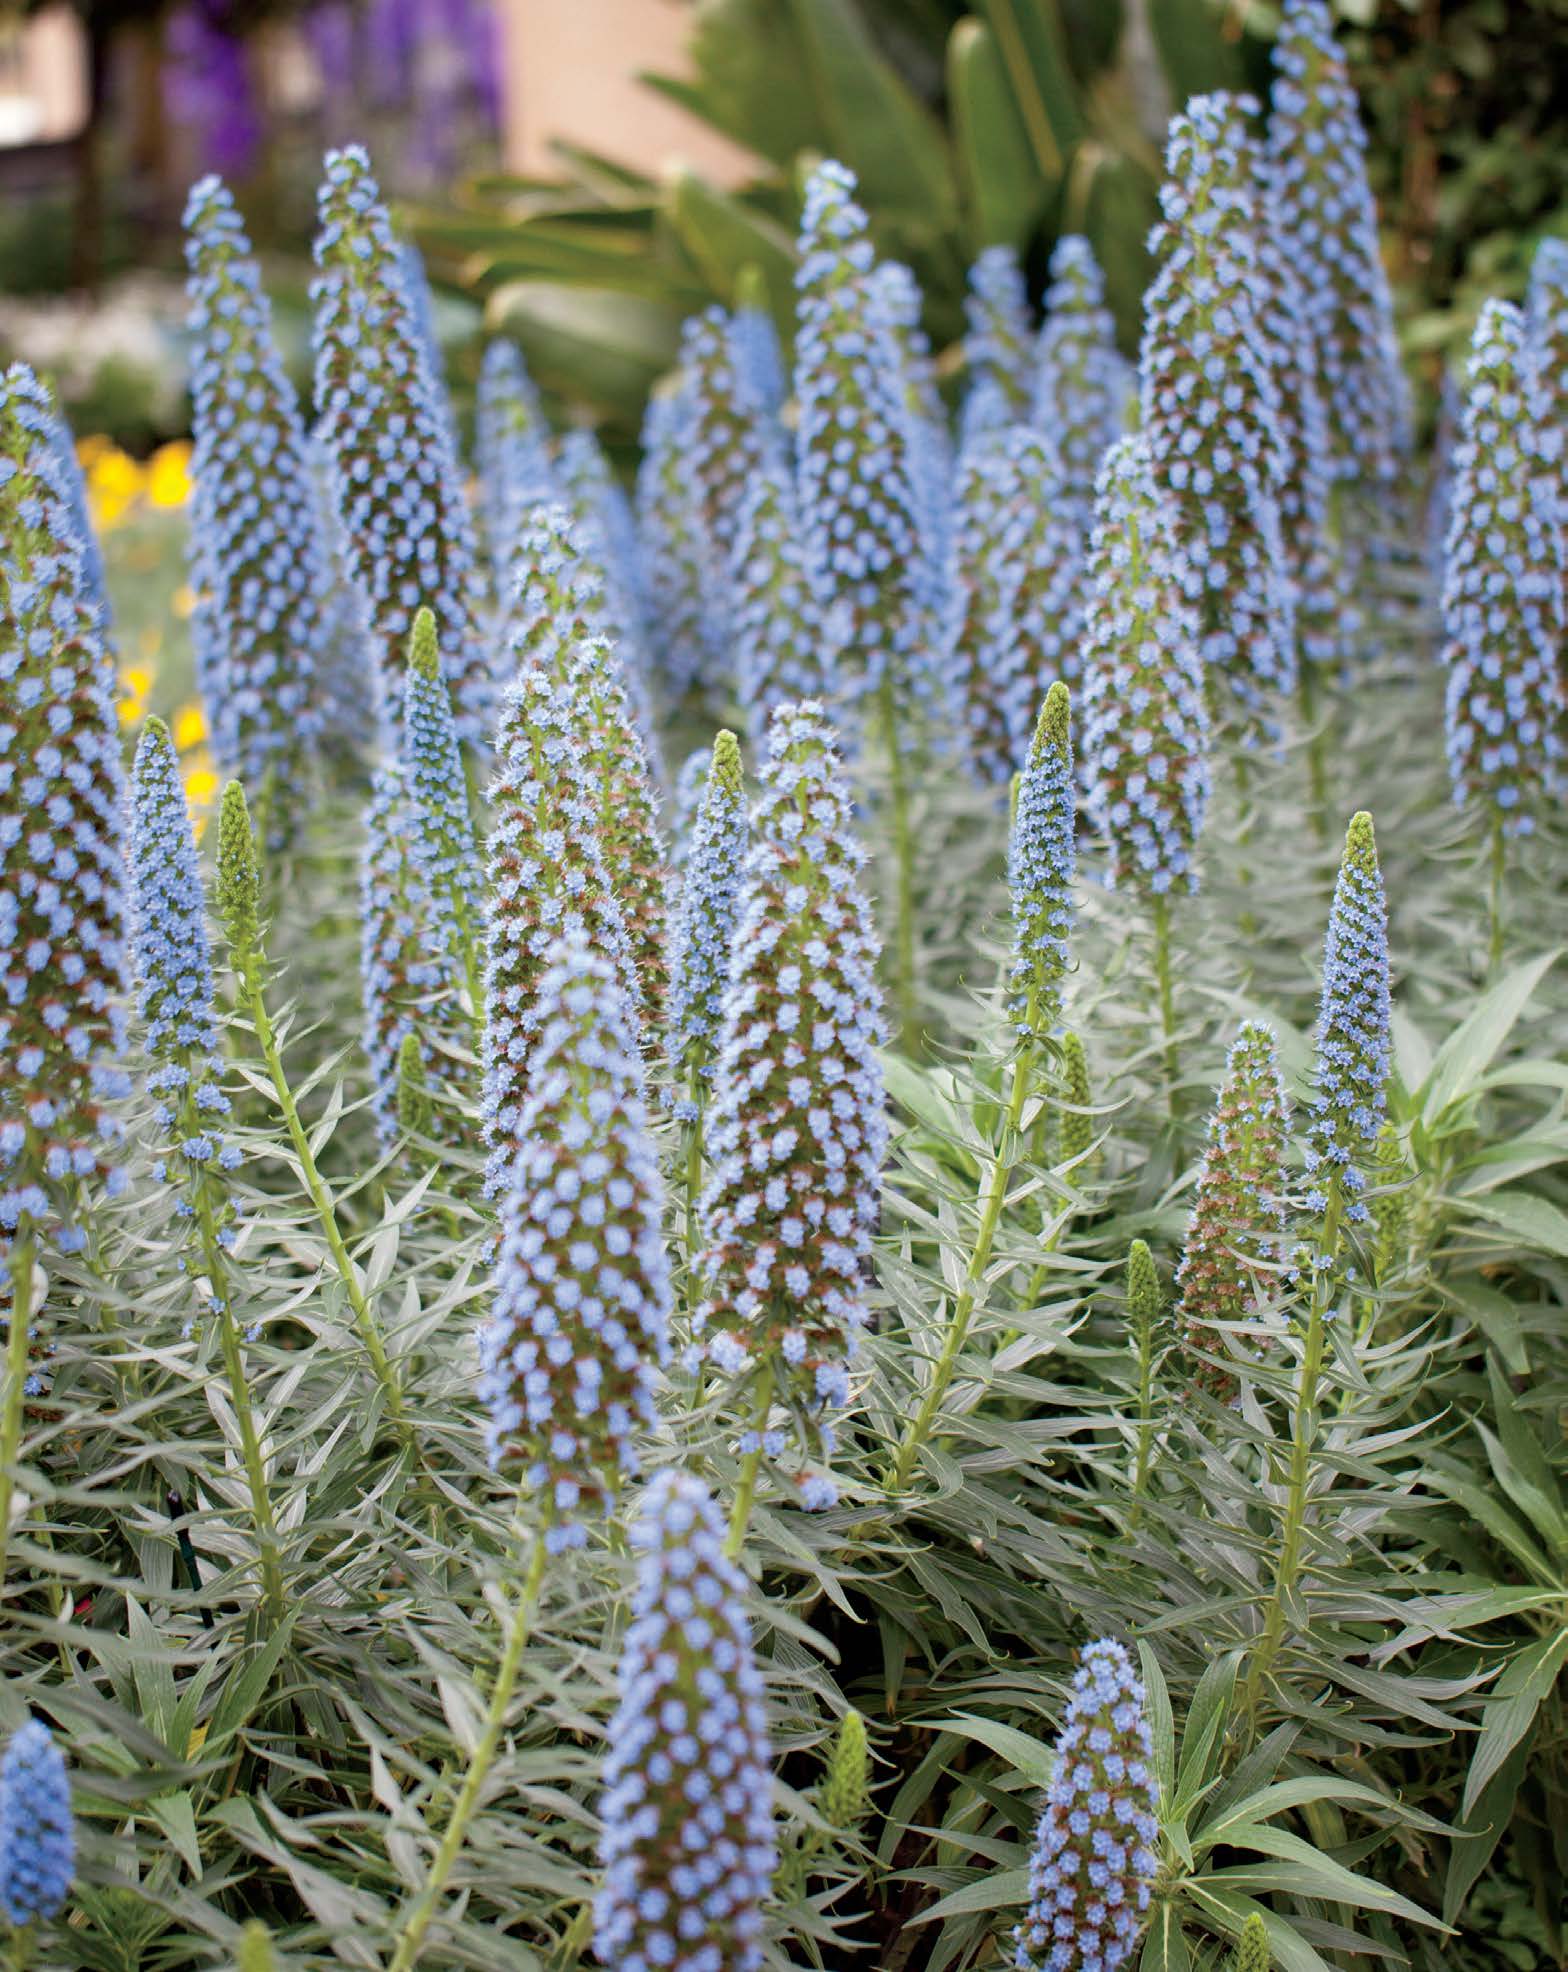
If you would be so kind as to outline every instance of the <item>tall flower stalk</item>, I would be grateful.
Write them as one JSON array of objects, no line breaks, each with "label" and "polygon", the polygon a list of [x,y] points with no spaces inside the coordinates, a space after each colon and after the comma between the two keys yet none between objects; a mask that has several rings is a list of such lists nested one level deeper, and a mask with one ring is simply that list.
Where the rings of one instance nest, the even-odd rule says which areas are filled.
[{"label": "tall flower stalk", "polygon": [[922,1449],[933,1431],[970,1328],[1000,1222],[1011,1177],[1022,1148],[1020,1129],[1042,1043],[1059,1018],[1073,913],[1072,894],[1075,864],[1074,776],[1071,739],[1071,711],[1068,690],[1059,680],[1046,696],[1018,794],[1009,853],[1009,881],[1014,939],[1011,975],[1011,1015],[1017,1034],[1000,1142],[984,1175],[977,1202],[978,1228],[939,1354],[889,1471],[889,1491],[906,1491]]},{"label": "tall flower stalk", "polygon": [[971,390],[993,383],[999,389],[1011,418],[1023,418],[1031,411],[1031,374],[1034,336],[1025,281],[1014,248],[999,245],[986,248],[971,266],[965,306],[966,328],[963,349]]},{"label": "tall flower stalk", "polygon": [[708,1102],[730,967],[740,885],[749,837],[739,745],[733,733],[722,730],[716,737],[690,850],[684,865],[680,905],[672,942],[671,983],[667,1047],[676,1087],[685,1089],[677,1108],[685,1129],[685,1152],[688,1262],[694,1255],[703,1158],[703,1114]]},{"label": "tall flower stalk", "polygon": [[1302,1263],[1307,1270],[1305,1326],[1294,1401],[1283,1519],[1271,1583],[1244,1691],[1249,1714],[1253,1714],[1284,1642],[1289,1611],[1299,1582],[1327,1338],[1351,1279],[1343,1254],[1346,1228],[1367,1222],[1365,1166],[1376,1158],[1385,1107],[1390,1045],[1389,960],[1384,897],[1371,816],[1361,811],[1349,826],[1325,942],[1313,1094],[1307,1120],[1307,1221],[1302,1230]]},{"label": "tall flower stalk", "polygon": [[415,869],[431,908],[435,933],[443,940],[453,971],[465,982],[473,1022],[482,1023],[481,943],[482,873],[459,742],[437,642],[435,618],[423,607],[415,616],[406,675],[401,734],[411,827],[410,848]]},{"label": "tall flower stalk", "polygon": [[238,1284],[230,1259],[234,1213],[226,1175],[240,1162],[238,1150],[221,1136],[231,1104],[223,1090],[202,882],[175,747],[162,720],[149,719],[138,744],[132,782],[131,870],[140,1007],[152,1069],[147,1082],[162,1143],[155,1174],[179,1193],[175,1211],[192,1225],[194,1253],[204,1285],[202,1312],[213,1319],[239,1433],[254,1525],[266,1625],[275,1631],[287,1613],[281,1546],[245,1364],[234,1298]]},{"label": "tall flower stalk", "polygon": [[0,379],[0,837],[0,1294],[7,1324],[4,1391],[0,1401],[0,1572],[10,1531],[15,1469],[21,1450],[40,1237],[64,1251],[81,1247],[85,1236],[74,1222],[84,1181],[101,1176],[111,1196],[124,1182],[111,1160],[121,1130],[112,1105],[130,1092],[124,1069],[125,895],[123,795],[112,674],[84,573],[67,478],[60,472],[56,423],[48,395],[27,367],[14,364]]},{"label": "tall flower stalk", "polygon": [[267,961],[260,922],[261,874],[244,789],[232,780],[224,789],[219,814],[216,905],[226,933],[231,966],[243,1008],[247,1012],[312,1205],[390,1419],[408,1444],[413,1444],[398,1375],[391,1362],[362,1277],[348,1251],[338,1221],[333,1194],[321,1175],[291,1087],[266,1004]]},{"label": "tall flower stalk", "polygon": [[[842,1408],[866,1315],[863,1281],[887,1136],[882,1076],[874,1050],[881,1037],[875,934],[856,878],[865,855],[853,836],[850,799],[823,708],[809,701],[775,713],[744,870],[713,1083],[708,1144],[713,1169],[702,1202],[694,1334],[718,1370],[745,1382],[754,1409],[732,1521],[731,1548],[742,1542],[763,1456],[783,1452],[786,1434],[767,1432],[774,1394],[788,1406],[807,1448],[831,1456],[832,1436],[824,1415]],[[827,1504],[832,1483],[815,1474],[800,1485],[806,1505]]]},{"label": "tall flower stalk", "polygon": [[1194,858],[1209,797],[1208,738],[1191,569],[1174,537],[1173,517],[1158,488],[1143,438],[1119,440],[1103,462],[1089,570],[1090,597],[1084,630],[1085,772],[1090,809],[1109,848],[1108,882],[1136,892],[1151,911],[1168,1096],[1174,1117],[1180,1073],[1172,980],[1169,898],[1197,886]]},{"label": "tall flower stalk", "polygon": [[202,678],[217,757],[226,770],[257,789],[261,831],[270,844],[284,845],[309,805],[303,783],[320,722],[316,667],[322,658],[332,572],[314,500],[314,466],[297,398],[277,347],[259,269],[230,195],[218,179],[207,177],[193,187],[186,209],[194,444],[193,585],[202,594],[206,648]]}]

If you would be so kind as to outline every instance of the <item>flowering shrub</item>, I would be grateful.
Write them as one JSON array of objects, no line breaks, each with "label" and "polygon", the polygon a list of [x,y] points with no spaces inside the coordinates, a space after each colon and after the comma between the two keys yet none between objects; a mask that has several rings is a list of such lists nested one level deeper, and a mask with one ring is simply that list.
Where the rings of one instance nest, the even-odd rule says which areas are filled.
[{"label": "flowering shrub", "polygon": [[1320,7],[1287,0],[1271,122],[1242,97],[1200,96],[1175,119],[1135,405],[1083,240],[1058,247],[1040,330],[1017,262],[983,255],[964,349],[932,347],[912,270],[884,260],[848,169],[824,159],[806,183],[793,348],[759,310],[760,276],[694,325],[649,410],[635,502],[593,432],[556,433],[507,343],[486,350],[471,462],[421,315],[424,280],[356,151],[328,161],[317,293],[318,437],[288,398],[234,207],[210,181],[193,198],[194,628],[204,703],[157,669],[95,477],[35,376],[14,367],[0,393],[0,1960],[21,1967],[742,1972],[837,1965],[1027,1972],[1519,1963],[1513,1906],[1558,1956],[1564,1406],[1561,892],[1561,256],[1543,250],[1528,308],[1481,315],[1435,574],[1386,463],[1416,471],[1347,105]]}]

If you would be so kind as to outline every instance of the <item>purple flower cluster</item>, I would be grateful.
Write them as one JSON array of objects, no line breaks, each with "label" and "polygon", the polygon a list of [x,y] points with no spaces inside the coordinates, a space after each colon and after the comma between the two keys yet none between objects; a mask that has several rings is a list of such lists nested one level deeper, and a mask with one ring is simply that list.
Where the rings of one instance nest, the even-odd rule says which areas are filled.
[{"label": "purple flower cluster", "polygon": [[365,1051],[371,1073],[373,1111],[383,1145],[398,1134],[397,1096],[399,1052],[407,1035],[414,1035],[428,1076],[438,1039],[449,1025],[456,983],[445,945],[434,924],[431,899],[416,866],[411,844],[415,827],[405,771],[393,763],[377,769],[365,815],[360,877],[361,975]]},{"label": "purple flower cluster", "polygon": [[1540,402],[1524,319],[1514,306],[1495,300],[1485,303],[1472,340],[1462,426],[1450,493],[1442,599],[1447,692],[1447,748],[1454,799],[1458,804],[1484,803],[1510,835],[1530,832],[1540,809],[1560,793],[1564,717],[1568,710],[1561,659],[1565,571],[1563,532],[1552,482],[1552,449],[1562,441]]},{"label": "purple flower cluster", "polygon": [[680,906],[672,937],[668,1033],[668,1051],[676,1081],[689,1086],[711,1075],[711,1059],[719,1030],[723,995],[728,979],[740,881],[749,839],[740,748],[734,734],[723,730],[717,735],[682,879]]},{"label": "purple flower cluster", "polygon": [[982,251],[970,269],[968,293],[965,302],[966,332],[963,352],[971,390],[992,382],[998,388],[1012,418],[1027,416],[1031,405],[1034,334],[1025,282],[1014,248],[998,244]]},{"label": "purple flower cluster", "polygon": [[671,1292],[662,1234],[663,1189],[643,1103],[641,1063],[622,988],[613,968],[574,932],[553,942],[546,954],[534,1005],[534,1043],[515,1156],[504,1166],[499,1203],[502,1232],[491,1318],[482,1335],[480,1395],[489,1408],[488,1442],[494,1463],[520,1462],[525,1485],[541,1495],[551,1551],[583,1544],[586,1516],[606,1511],[638,1464],[638,1440],[654,1423],[655,1375],[666,1359]]},{"label": "purple flower cluster", "polygon": [[312,288],[316,339],[315,395],[333,491],[382,686],[382,711],[391,722],[400,715],[402,675],[414,615],[422,604],[432,609],[447,660],[462,738],[477,745],[485,736],[493,690],[489,655],[479,634],[480,574],[476,534],[442,399],[429,372],[390,224],[364,150],[353,146],[329,154],[319,198],[320,227],[314,248],[319,272]]},{"label": "purple flower cluster", "polygon": [[1146,1923],[1157,1866],[1157,1784],[1153,1770],[1151,1733],[1144,1716],[1144,1693],[1124,1645],[1106,1638],[1084,1649],[1056,1750],[1057,1760],[1030,1865],[1030,1904],[1014,1935],[1016,1972],[1114,1972],[1129,1960]]},{"label": "purple flower cluster", "polygon": [[824,623],[818,592],[806,563],[792,476],[779,461],[761,463],[742,501],[734,548],[732,579],[732,622],[735,682],[751,736],[760,743],[778,706],[805,697],[823,696],[831,690],[832,674],[827,658],[834,639]]},{"label": "purple flower cluster", "polygon": [[1307,1209],[1318,1216],[1328,1213],[1332,1195],[1342,1203],[1346,1219],[1366,1221],[1364,1163],[1375,1156],[1384,1115],[1390,1060],[1391,1017],[1386,909],[1371,817],[1361,811],[1350,822],[1325,941],[1313,1093],[1306,1127]]},{"label": "purple flower cluster", "polygon": [[594,1950],[601,1963],[622,1972],[757,1972],[762,1963],[761,1916],[776,1865],[770,1754],[763,1693],[745,1608],[745,1579],[724,1553],[722,1521],[699,1480],[668,1469],[652,1480],[630,1533],[639,1571],[618,1672],[619,1703],[609,1729],[600,1850],[605,1879],[596,1905]]},{"label": "purple flower cluster", "polygon": [[636,491],[636,519],[647,589],[650,652],[665,698],[677,705],[700,679],[705,661],[702,589],[704,558],[687,463],[686,435],[690,427],[689,385],[683,377],[671,388],[650,395],[645,414]]},{"label": "purple flower cluster", "polygon": [[1254,1317],[1285,1257],[1285,1162],[1290,1124],[1289,1106],[1280,1079],[1274,1032],[1264,1023],[1248,1022],[1241,1027],[1229,1054],[1224,1079],[1208,1124],[1207,1142],[1176,1280],[1180,1321],[1194,1379],[1225,1398],[1235,1389],[1235,1376],[1198,1352],[1224,1360],[1227,1343],[1222,1328]]},{"label": "purple flower cluster", "polygon": [[701,1203],[700,1303],[693,1327],[720,1370],[735,1375],[774,1357],[809,1419],[848,1400],[847,1367],[866,1321],[862,1271],[869,1249],[888,1128],[876,1047],[882,1037],[876,941],[857,875],[865,855],[853,835],[850,798],[822,707],[809,701],[775,713],[744,873],[715,1073],[708,1142],[714,1170]]},{"label": "purple flower cluster", "polygon": [[14,365],[0,377],[0,540],[5,544],[5,581],[0,586],[0,1237],[14,1230],[22,1214],[45,1220],[52,1204],[45,1187],[106,1171],[106,1155],[120,1131],[106,1105],[130,1092],[124,1071],[125,895],[123,794],[112,673],[83,575],[68,486],[59,468],[56,416],[44,389],[26,366]]},{"label": "purple flower cluster", "polygon": [[1059,1019],[1073,923],[1076,827],[1070,700],[1066,685],[1058,681],[1051,686],[1042,706],[1018,790],[1008,854],[1008,881],[1013,929],[1010,1008],[1022,1038],[1042,1041]]},{"label": "purple flower cluster", "polygon": [[885,686],[900,709],[935,699],[930,629],[934,604],[931,549],[921,522],[930,514],[924,476],[913,450],[902,357],[887,300],[872,283],[874,258],[865,212],[854,202],[854,175],[831,160],[818,166],[807,184],[796,282],[799,314],[795,356],[796,446],[801,528],[823,611],[836,632],[835,696],[875,697]]},{"label": "purple flower cluster", "polygon": [[1119,440],[1104,458],[1090,564],[1090,597],[1084,633],[1083,756],[1090,811],[1110,846],[1109,882],[1161,895],[1178,886],[1195,888],[1194,852],[1203,826],[1209,793],[1208,734],[1194,597],[1197,585],[1174,536],[1171,513],[1156,484],[1144,438]]},{"label": "purple flower cluster", "polygon": [[415,618],[405,679],[401,742],[410,834],[408,847],[417,879],[428,902],[433,933],[445,947],[453,974],[461,975],[478,944],[483,887],[483,875],[471,817],[468,786],[431,612],[422,607]]},{"label": "purple flower cluster", "polygon": [[1278,494],[1283,468],[1283,434],[1267,329],[1268,284],[1259,259],[1260,204],[1248,163],[1250,99],[1215,94],[1193,98],[1170,125],[1159,223],[1153,236],[1157,272],[1146,297],[1141,369],[1143,427],[1155,482],[1169,501],[1178,543],[1197,579],[1205,662],[1224,686],[1228,714],[1248,740],[1277,733],[1279,703],[1295,686],[1293,587],[1284,552]]},{"label": "purple flower cluster", "polygon": [[[232,1106],[223,1089],[203,886],[176,750],[164,721],[152,717],[145,726],[136,750],[131,789],[130,868],[136,966],[147,1052],[153,1064],[147,1080],[156,1123],[168,1153],[155,1172],[186,1192],[202,1189],[204,1210],[224,1244],[230,1243],[232,1209],[226,1191],[212,1183],[213,1172],[233,1170],[240,1161],[239,1150],[221,1135]],[[181,1215],[191,1216],[190,1199],[181,1199]]]},{"label": "purple flower cluster", "polygon": [[578,935],[614,966],[631,1009],[637,1005],[638,987],[624,917],[608,873],[599,835],[600,802],[586,756],[584,718],[572,685],[536,665],[524,668],[504,695],[496,742],[496,774],[490,786],[482,1116],[487,1152],[486,1191],[499,1192],[521,1143],[521,1122],[540,1017],[540,987],[550,952],[563,936]]},{"label": "purple flower cluster", "polygon": [[1275,217],[1282,231],[1315,349],[1336,477],[1387,482],[1409,444],[1408,388],[1400,364],[1390,293],[1379,247],[1376,210],[1366,172],[1366,141],[1327,0],[1284,0],[1281,28],[1274,44],[1269,132]]},{"label": "purple flower cluster", "polygon": [[517,345],[499,336],[486,344],[477,385],[475,415],[475,455],[484,532],[497,595],[505,601],[513,590],[515,562],[529,510],[535,504],[560,497],[549,449],[549,433],[536,391]]},{"label": "purple flower cluster", "polygon": [[1035,347],[1032,418],[1060,459],[1067,495],[1085,538],[1091,524],[1096,478],[1105,450],[1123,431],[1136,391],[1136,378],[1115,345],[1114,321],[1104,302],[1104,278],[1088,241],[1077,234],[1059,238],[1052,255],[1045,317]]},{"label": "purple flower cluster", "polygon": [[11,1925],[19,1927],[55,1917],[65,1904],[75,1870],[76,1846],[69,1780],[64,1758],[45,1725],[29,1718],[12,1736],[0,1761],[0,1908]]}]

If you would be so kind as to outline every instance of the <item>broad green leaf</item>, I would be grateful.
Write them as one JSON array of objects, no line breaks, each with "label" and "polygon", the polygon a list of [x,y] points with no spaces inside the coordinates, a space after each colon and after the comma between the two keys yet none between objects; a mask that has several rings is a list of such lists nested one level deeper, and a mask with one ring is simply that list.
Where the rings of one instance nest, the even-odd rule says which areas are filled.
[{"label": "broad green leaf", "polygon": [[958,203],[946,135],[937,119],[917,101],[899,75],[879,52],[851,0],[787,0],[805,55],[821,118],[835,154],[855,172],[867,210],[896,219],[914,236],[935,239],[949,231],[957,217]]},{"label": "broad green leaf", "polygon": [[1139,1972],[1189,1972],[1192,1962],[1190,1949],[1181,1926],[1178,1910],[1172,1900],[1162,1898],[1155,1906],[1139,1961]]},{"label": "broad green leaf", "polygon": [[1473,1091],[1532,998],[1539,983],[1560,954],[1556,949],[1516,967],[1492,988],[1439,1049],[1427,1082],[1415,1093],[1419,1111],[1428,1129],[1433,1128],[1444,1111]]},{"label": "broad green leaf", "polygon": [[1022,247],[1058,181],[1044,176],[1036,161],[992,33],[982,22],[966,16],[954,26],[947,49],[947,81],[955,148],[955,162],[966,205],[971,254],[992,243]]},{"label": "broad green leaf", "polygon": [[1179,1769],[1175,1791],[1177,1801],[1185,1807],[1197,1797],[1213,1775],[1223,1741],[1240,1653],[1232,1650],[1210,1662],[1194,1694],[1183,1731]]},{"label": "broad green leaf", "polygon": [[1145,1710],[1151,1733],[1154,1769],[1162,1802],[1171,1800],[1175,1789],[1175,1738],[1173,1714],[1164,1675],[1154,1653],[1146,1641],[1139,1640],[1138,1649],[1145,1692]]},{"label": "broad green leaf", "polygon": [[1537,1194],[1517,1189],[1504,1189],[1481,1196],[1467,1197],[1462,1202],[1467,1212],[1495,1224],[1528,1247],[1533,1247],[1560,1258],[1568,1258],[1568,1214]]},{"label": "broad green leaf", "polygon": [[1034,155],[1038,174],[1047,184],[1061,179],[1086,129],[1076,84],[1067,61],[1060,23],[1053,0],[981,0],[982,9],[1003,64]]},{"label": "broad green leaf", "polygon": [[1055,1756],[1050,1748],[1023,1732],[1000,1723],[965,1714],[931,1722],[931,1729],[956,1733],[983,1743],[999,1754],[1034,1786],[1043,1789],[1049,1785],[1056,1766]]},{"label": "broad green leaf", "polygon": [[1219,90],[1235,91],[1247,88],[1247,73],[1238,41],[1228,29],[1228,16],[1224,0],[1148,0],[1148,20],[1155,46],[1167,78],[1174,107],[1178,109],[1193,96]]},{"label": "broad green leaf", "polygon": [[924,1924],[954,1916],[1023,1906],[1029,1898],[1029,1869],[1024,1867],[1012,1870],[990,1872],[979,1880],[951,1893],[907,1920],[911,1924]]},{"label": "broad green leaf", "polygon": [[1267,1827],[1250,1838],[1252,1845],[1278,1860],[1232,1867],[1213,1872],[1204,1881],[1246,1889],[1277,1890],[1300,1896],[1320,1898],[1378,1912],[1441,1930],[1441,1921],[1396,1892],[1354,1872],[1287,1831]]},{"label": "broad green leaf", "polygon": [[1484,1871],[1508,1825],[1530,1756],[1530,1742],[1527,1736],[1517,1744],[1479,1796],[1471,1812],[1461,1817],[1450,1848],[1448,1869],[1444,1887],[1443,1914],[1445,1922],[1454,1923],[1470,1891]]},{"label": "broad green leaf", "polygon": [[735,281],[741,267],[756,267],[766,288],[769,308],[779,320],[791,318],[795,256],[792,239],[780,227],[741,200],[710,185],[690,169],[677,165],[667,174],[663,200],[672,225],[713,293],[728,305],[735,304]]},{"label": "broad green leaf", "polygon": [[608,404],[632,422],[639,417],[651,383],[676,361],[681,317],[679,309],[622,294],[531,279],[503,285],[490,299],[486,311],[491,326],[512,334],[522,347],[536,381],[572,401],[588,400]]},{"label": "broad green leaf", "polygon": [[1568,1660],[1568,1628],[1562,1628],[1520,1652],[1499,1679],[1483,1711],[1481,1729],[1465,1785],[1461,1814],[1469,1819],[1486,1788],[1530,1728],[1541,1703],[1553,1689],[1564,1662]]}]

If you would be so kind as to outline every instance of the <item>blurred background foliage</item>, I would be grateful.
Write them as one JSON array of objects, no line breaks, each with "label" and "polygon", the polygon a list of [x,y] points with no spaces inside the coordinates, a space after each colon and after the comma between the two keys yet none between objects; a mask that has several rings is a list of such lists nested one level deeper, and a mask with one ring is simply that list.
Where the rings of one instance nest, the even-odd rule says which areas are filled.
[{"label": "blurred background foliage", "polygon": [[[298,382],[309,385],[304,308],[315,181],[322,147],[360,135],[431,264],[454,384],[461,399],[476,374],[478,307],[519,338],[559,420],[596,422],[625,455],[650,384],[672,362],[683,316],[713,300],[732,301],[743,268],[757,269],[783,328],[788,328],[799,185],[811,159],[833,153],[855,168],[884,253],[911,265],[927,294],[927,327],[950,372],[958,364],[966,268],[982,245],[1006,241],[1021,250],[1036,294],[1056,235],[1085,230],[1102,258],[1124,344],[1134,347],[1165,119],[1190,93],[1215,87],[1265,89],[1278,7],[1263,0],[677,0],[642,0],[688,16],[685,74],[648,75],[644,84],[744,150],[741,183],[725,186],[680,163],[649,171],[563,143],[550,176],[513,176],[497,168],[509,106],[499,52],[505,20],[527,48],[528,0],[83,0],[94,105],[87,135],[45,171],[0,147],[0,358],[22,354],[58,381],[78,431],[106,432],[140,455],[185,430],[178,215],[189,180],[209,168],[228,178],[267,257],[268,279]],[[1529,257],[1543,232],[1568,233],[1568,91],[1562,88],[1568,0],[1335,0],[1366,123],[1406,345],[1430,408],[1445,362],[1457,360],[1484,295],[1522,296]]]},{"label": "blurred background foliage", "polygon": [[[725,191],[679,166],[653,179],[604,157],[565,149],[554,180],[476,175],[462,187],[453,210],[411,214],[437,276],[484,299],[492,321],[517,335],[546,386],[628,437],[648,384],[672,360],[681,317],[711,300],[732,301],[742,268],[759,268],[782,327],[788,327],[793,235],[803,170],[816,155],[835,154],[855,169],[884,254],[910,264],[924,288],[932,339],[956,361],[966,269],[980,247],[1001,241],[1019,248],[1038,293],[1053,240],[1064,231],[1086,231],[1101,258],[1124,345],[1134,349],[1165,119],[1191,93],[1219,87],[1265,91],[1277,8],[1238,0],[851,0],[697,0],[690,33],[692,79],[649,76],[646,82],[758,156],[757,175],[739,191]],[[1429,384],[1458,350],[1486,293],[1521,294],[1536,238],[1568,227],[1568,143],[1561,83],[1567,0],[1340,0],[1344,37],[1362,102],[1408,346]]]}]

